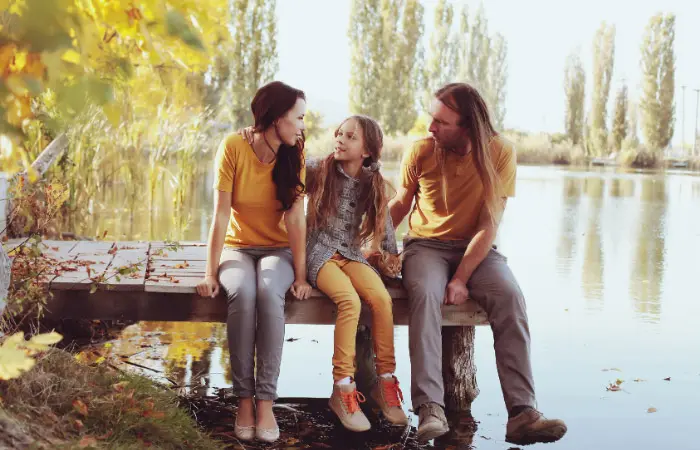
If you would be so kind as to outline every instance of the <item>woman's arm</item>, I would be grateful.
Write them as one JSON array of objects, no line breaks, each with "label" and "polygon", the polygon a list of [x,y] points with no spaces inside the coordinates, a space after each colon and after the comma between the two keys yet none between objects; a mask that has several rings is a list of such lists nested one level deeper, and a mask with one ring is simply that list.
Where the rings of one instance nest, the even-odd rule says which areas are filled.
[{"label": "woman's arm", "polygon": [[289,210],[285,212],[284,217],[285,224],[288,233],[293,260],[295,280],[291,287],[291,291],[294,296],[301,300],[307,299],[311,291],[311,287],[307,280],[306,257],[306,220],[304,210],[304,196],[299,196]]},{"label": "woman's arm", "polygon": [[200,296],[207,297],[216,297],[219,292],[218,271],[227,228],[230,216],[232,193],[216,190],[215,192],[213,220],[210,229],[207,246],[207,259],[204,279],[197,286],[197,291]]}]

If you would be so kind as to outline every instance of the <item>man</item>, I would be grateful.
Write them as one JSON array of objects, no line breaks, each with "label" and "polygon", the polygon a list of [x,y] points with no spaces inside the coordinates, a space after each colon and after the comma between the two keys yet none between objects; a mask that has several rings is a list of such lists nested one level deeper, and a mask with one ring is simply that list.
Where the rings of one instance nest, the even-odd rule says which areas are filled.
[{"label": "man", "polygon": [[430,110],[432,120],[429,130],[432,136],[416,142],[403,158],[398,193],[390,203],[390,211],[394,224],[399,224],[410,211],[409,223],[410,231],[404,243],[403,280],[409,299],[409,341],[412,376],[412,402],[419,415],[418,437],[425,442],[449,431],[444,412],[444,387],[442,375],[441,304],[462,305],[470,296],[487,311],[493,334],[498,373],[509,417],[505,441],[518,445],[559,440],[568,430],[562,420],[547,420],[537,411],[530,357],[530,338],[524,297],[504,257],[492,247],[507,198],[515,195],[516,159],[513,147],[494,132],[485,102],[475,89],[464,83],[451,83],[437,91]]}]

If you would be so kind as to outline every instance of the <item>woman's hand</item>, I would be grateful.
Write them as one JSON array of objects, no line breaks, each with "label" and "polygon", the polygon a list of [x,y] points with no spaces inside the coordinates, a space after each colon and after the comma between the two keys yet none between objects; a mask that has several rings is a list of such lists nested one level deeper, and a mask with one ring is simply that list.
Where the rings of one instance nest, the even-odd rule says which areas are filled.
[{"label": "woman's hand", "polygon": [[295,280],[290,289],[291,293],[299,300],[303,300],[307,299],[310,295],[312,288],[310,284],[305,280]]},{"label": "woman's hand", "polygon": [[208,297],[215,298],[219,294],[220,286],[217,277],[213,276],[207,276],[197,284],[196,288],[198,295],[204,297]]}]

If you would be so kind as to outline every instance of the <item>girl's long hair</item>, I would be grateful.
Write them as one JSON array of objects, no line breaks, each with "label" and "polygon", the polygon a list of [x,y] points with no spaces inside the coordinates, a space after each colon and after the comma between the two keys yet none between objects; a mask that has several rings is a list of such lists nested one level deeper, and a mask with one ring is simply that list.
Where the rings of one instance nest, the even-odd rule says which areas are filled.
[{"label": "girl's long hair", "polygon": [[[378,123],[372,118],[362,115],[353,115],[343,121],[335,131],[336,136],[344,123],[352,119],[356,120],[361,130],[366,151],[371,155],[363,161],[363,166],[370,169],[371,179],[362,194],[362,201],[366,200],[366,208],[358,237],[357,244],[363,245],[371,241],[373,247],[378,248],[385,234],[385,227],[389,196],[387,190],[389,186],[379,171],[379,162],[383,146],[383,133]],[[309,198],[307,217],[307,227],[311,230],[319,229],[327,225],[329,218],[335,216],[339,202],[340,173],[338,172],[333,153],[322,160],[315,176],[311,179],[307,190]]]}]

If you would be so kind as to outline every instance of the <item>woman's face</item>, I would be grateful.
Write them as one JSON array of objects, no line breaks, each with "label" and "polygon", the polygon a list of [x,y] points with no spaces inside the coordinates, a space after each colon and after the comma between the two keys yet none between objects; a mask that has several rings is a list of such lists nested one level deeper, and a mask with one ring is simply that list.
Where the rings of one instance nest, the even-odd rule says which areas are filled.
[{"label": "woman's face", "polygon": [[297,98],[295,105],[282,117],[277,122],[277,130],[282,143],[292,146],[296,144],[298,139],[302,138],[302,133],[305,129],[304,118],[306,111],[306,101],[301,98]]}]

